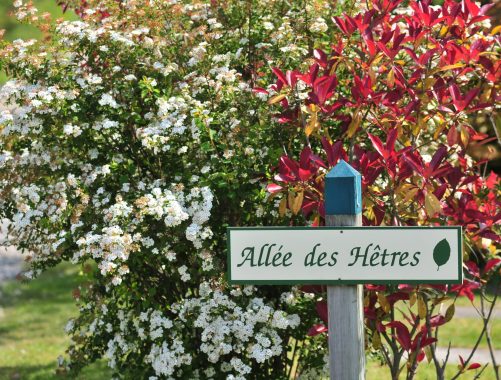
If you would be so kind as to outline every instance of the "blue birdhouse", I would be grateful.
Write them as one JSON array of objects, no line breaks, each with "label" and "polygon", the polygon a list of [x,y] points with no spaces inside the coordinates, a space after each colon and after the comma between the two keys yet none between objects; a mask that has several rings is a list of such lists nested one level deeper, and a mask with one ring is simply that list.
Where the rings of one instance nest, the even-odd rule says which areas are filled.
[{"label": "blue birdhouse", "polygon": [[361,174],[343,160],[340,160],[338,164],[325,176],[325,188],[324,192],[325,206],[325,211],[326,215],[355,215],[361,213],[362,209],[361,184]]}]

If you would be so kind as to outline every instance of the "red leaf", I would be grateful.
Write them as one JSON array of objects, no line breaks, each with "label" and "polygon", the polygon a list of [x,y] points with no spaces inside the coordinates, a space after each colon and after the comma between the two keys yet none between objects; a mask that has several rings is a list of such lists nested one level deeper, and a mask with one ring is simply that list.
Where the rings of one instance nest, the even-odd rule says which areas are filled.
[{"label": "red leaf", "polygon": [[384,158],[385,158],[389,155],[388,154],[386,150],[383,145],[383,144],[379,138],[379,137],[373,135],[369,133],[366,133],[373,144],[373,145],[379,154]]},{"label": "red leaf", "polygon": [[319,105],[322,105],[332,96],[334,88],[337,86],[337,77],[334,75],[330,76],[324,76],[320,78],[315,81],[313,90],[317,97]]},{"label": "red leaf", "polygon": [[307,169],[300,168],[299,171],[299,177],[301,181],[308,181],[312,176],[314,174],[311,170]]},{"label": "red leaf", "polygon": [[445,183],[441,185],[432,193],[437,197],[437,199],[441,200],[446,191],[450,186],[450,184],[446,183]]},{"label": "red leaf", "polygon": [[286,77],[287,83],[290,87],[294,87],[297,82],[297,78],[299,74],[300,73],[296,71],[292,71],[288,70],[286,73]]},{"label": "red leaf", "polygon": [[430,323],[431,327],[437,327],[442,325],[446,323],[445,317],[442,315],[440,314],[438,314],[430,318]]},{"label": "red leaf", "polygon": [[398,135],[398,130],[395,128],[388,132],[386,143],[386,150],[390,153],[394,151],[395,149],[395,143],[397,139]]},{"label": "red leaf", "polygon": [[458,87],[456,84],[452,84],[449,88],[450,93],[453,101],[453,103],[457,111],[461,111],[463,110],[462,103],[462,98]]},{"label": "red leaf", "polygon": [[420,345],[420,347],[423,348],[436,342],[437,342],[437,338],[433,338],[425,337],[421,340]]},{"label": "red leaf", "polygon": [[293,175],[297,177],[299,168],[298,164],[285,155],[282,155],[280,159],[279,164],[279,168],[280,174],[288,176],[292,176]]},{"label": "red leaf", "polygon": [[312,153],[310,156],[310,158],[311,162],[315,164],[319,167],[327,168],[327,167],[324,161],[318,156]]},{"label": "red leaf", "polygon": [[455,126],[452,126],[449,130],[447,136],[447,141],[450,147],[458,143],[458,135],[457,130]]},{"label": "red leaf", "polygon": [[425,354],[424,350],[421,350],[418,355],[417,357],[417,361],[420,362],[422,362],[424,359],[426,355]]},{"label": "red leaf", "polygon": [[308,73],[304,74],[299,74],[297,78],[301,80],[305,83],[310,86],[315,82],[319,70],[319,66],[316,62],[315,64],[311,65],[309,70]]},{"label": "red leaf", "polygon": [[386,290],[386,286],[384,285],[377,285],[371,284],[367,284],[364,286],[366,290],[373,291],[384,291]]},{"label": "red leaf", "polygon": [[283,85],[287,85],[288,83],[287,79],[283,72],[279,69],[275,67],[273,68],[272,69],[273,72],[277,77],[283,84]]},{"label": "red leaf", "polygon": [[406,351],[410,350],[411,346],[411,339],[409,331],[405,325],[401,322],[397,321],[393,321],[385,325],[387,328],[390,327],[395,328],[396,332],[396,336],[397,340],[400,344]]},{"label": "red leaf", "polygon": [[[466,14],[470,14],[474,17],[478,15],[479,13],[480,8],[472,1],[470,0],[463,0],[462,4],[463,10]],[[465,6],[466,4],[466,8]]]},{"label": "red leaf", "polygon": [[479,88],[473,88],[465,95],[462,106],[463,106],[463,109],[467,108],[471,103],[472,101],[477,95],[479,91]]},{"label": "red leaf", "polygon": [[310,167],[310,157],[312,153],[312,152],[311,148],[307,147],[306,147],[301,151],[299,163],[300,164],[300,168],[306,169]]},{"label": "red leaf", "polygon": [[327,324],[328,322],[328,313],[327,302],[325,301],[320,301],[316,303],[316,309],[317,313],[322,320]]},{"label": "red leaf", "polygon": [[321,142],[324,149],[326,153],[327,157],[328,165],[333,166],[337,163],[340,158],[345,158],[345,153],[343,149],[342,143],[341,141],[337,141],[333,144],[332,144],[324,137],[323,137]]},{"label": "red leaf", "polygon": [[491,171],[491,172],[487,178],[486,183],[487,188],[491,190],[493,190],[499,180],[498,175],[493,171]]},{"label": "red leaf", "polygon": [[408,300],[409,298],[409,294],[405,292],[396,292],[391,294],[386,297],[389,303],[393,305],[394,304],[398,301],[403,300]]},{"label": "red leaf", "polygon": [[484,273],[487,273],[499,264],[501,264],[501,258],[493,258],[495,259],[490,259],[486,264],[484,268]]},{"label": "red leaf", "polygon": [[481,364],[477,363],[472,363],[467,369],[467,370],[471,370],[476,369],[481,367]]},{"label": "red leaf", "polygon": [[267,94],[268,96],[269,92],[263,88],[259,87],[254,87],[252,91],[256,93],[260,93]]},{"label": "red leaf", "polygon": [[321,67],[325,68],[327,65],[327,56],[323,51],[319,49],[315,49],[313,54],[315,58],[320,65]]},{"label": "red leaf", "polygon": [[362,36],[369,50],[369,53],[371,57],[374,56],[377,50],[376,49],[376,45],[374,42],[373,36],[371,31],[370,28],[366,28],[362,33]]},{"label": "red leaf", "polygon": [[327,327],[325,325],[321,324],[316,324],[309,328],[307,335],[310,336],[315,336],[328,331]]},{"label": "red leaf", "polygon": [[338,26],[341,31],[345,34],[348,34],[348,31],[345,25],[345,24],[344,20],[339,17],[335,16],[332,19]]},{"label": "red leaf", "polygon": [[419,153],[415,152],[410,152],[407,154],[403,155],[403,157],[402,157],[406,163],[414,169],[418,174],[423,175],[423,165],[421,157],[420,158]]},{"label": "red leaf", "polygon": [[443,159],[447,156],[447,151],[448,151],[446,147],[442,145],[436,152],[433,157],[430,163],[430,167],[432,171],[432,172],[436,170],[441,163]]},{"label": "red leaf", "polygon": [[271,193],[275,193],[281,191],[283,187],[277,184],[276,184],[271,183],[267,185],[267,191]]},{"label": "red leaf", "polygon": [[479,269],[476,263],[470,260],[465,262],[465,266],[466,266],[469,273],[475,277],[479,277],[480,276]]},{"label": "red leaf", "polygon": [[305,216],[308,216],[314,209],[318,207],[318,202],[316,201],[305,201],[302,206],[301,209]]},{"label": "red leaf", "polygon": [[454,293],[457,292],[459,297],[460,296],[466,296],[472,303],[473,301],[475,296],[473,292],[473,290],[474,290],[480,287],[480,284],[476,282],[466,279],[465,279],[461,285],[455,285],[451,286],[450,291]]},{"label": "red leaf", "polygon": [[304,285],[299,288],[302,292],[309,293],[313,293],[318,294],[326,291],[326,287],[322,285]]}]

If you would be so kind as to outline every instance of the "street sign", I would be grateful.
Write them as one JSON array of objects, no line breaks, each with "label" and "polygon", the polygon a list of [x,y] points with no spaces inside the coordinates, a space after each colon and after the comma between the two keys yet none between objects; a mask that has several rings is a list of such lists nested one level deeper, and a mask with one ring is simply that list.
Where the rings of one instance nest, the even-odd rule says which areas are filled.
[{"label": "street sign", "polygon": [[393,283],[462,283],[462,256],[461,227],[319,227],[315,228],[301,227],[269,227],[257,228],[228,228],[228,241],[229,282],[235,284],[349,284],[372,283],[388,284]]},{"label": "street sign", "polygon": [[365,356],[363,300],[363,284],[458,284],[462,283],[462,230],[457,226],[419,227],[362,227],[362,186],[360,173],[342,159],[325,177],[324,205],[326,227],[252,227],[228,228],[228,279],[231,284],[291,285],[302,284],[327,284],[328,332],[330,380],[348,379],[353,380],[365,380]]}]

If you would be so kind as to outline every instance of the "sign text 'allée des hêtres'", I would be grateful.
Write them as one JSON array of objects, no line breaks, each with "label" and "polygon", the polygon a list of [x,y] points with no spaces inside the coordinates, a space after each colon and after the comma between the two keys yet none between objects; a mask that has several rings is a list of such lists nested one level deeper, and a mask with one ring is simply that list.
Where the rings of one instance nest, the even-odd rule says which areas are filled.
[{"label": "sign text 'all\u00e9e des h\u00eatres'", "polygon": [[315,228],[303,227],[244,227],[242,228],[228,228],[228,244],[229,282],[235,284],[332,284],[391,283],[462,283],[462,238],[461,227],[319,227]]}]

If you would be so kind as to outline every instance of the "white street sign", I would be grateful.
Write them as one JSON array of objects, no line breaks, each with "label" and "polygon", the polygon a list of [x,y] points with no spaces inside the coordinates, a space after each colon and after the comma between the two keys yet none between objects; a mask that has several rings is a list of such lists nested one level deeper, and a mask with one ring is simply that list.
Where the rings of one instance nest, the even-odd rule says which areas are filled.
[{"label": "white street sign", "polygon": [[228,244],[229,282],[235,284],[348,284],[371,283],[389,284],[394,283],[416,284],[433,283],[462,283],[462,236],[461,227],[447,227],[282,227],[228,228]]}]

